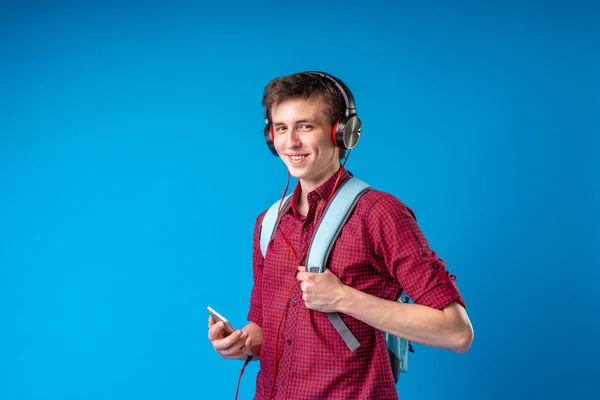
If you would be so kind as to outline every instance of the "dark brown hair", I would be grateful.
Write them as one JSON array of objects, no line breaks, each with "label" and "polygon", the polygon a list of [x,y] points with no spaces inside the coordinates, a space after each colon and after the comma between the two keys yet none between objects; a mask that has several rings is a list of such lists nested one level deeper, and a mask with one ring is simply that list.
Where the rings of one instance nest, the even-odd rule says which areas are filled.
[{"label": "dark brown hair", "polygon": [[[302,98],[307,99],[313,96],[320,96],[324,104],[324,113],[328,118],[332,127],[344,114],[346,106],[343,96],[333,82],[327,79],[311,73],[303,72],[276,78],[267,84],[264,90],[262,102],[263,107],[267,110],[269,116],[273,106],[278,104],[283,101],[293,98]],[[344,156],[345,150],[340,148],[340,160]]]}]

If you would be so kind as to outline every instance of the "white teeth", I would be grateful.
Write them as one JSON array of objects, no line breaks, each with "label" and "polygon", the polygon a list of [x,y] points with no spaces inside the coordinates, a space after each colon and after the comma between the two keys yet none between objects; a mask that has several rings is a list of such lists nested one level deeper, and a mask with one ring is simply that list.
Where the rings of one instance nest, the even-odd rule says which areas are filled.
[{"label": "white teeth", "polygon": [[306,157],[304,156],[290,156],[290,158],[294,161],[299,161],[303,159],[304,158]]}]

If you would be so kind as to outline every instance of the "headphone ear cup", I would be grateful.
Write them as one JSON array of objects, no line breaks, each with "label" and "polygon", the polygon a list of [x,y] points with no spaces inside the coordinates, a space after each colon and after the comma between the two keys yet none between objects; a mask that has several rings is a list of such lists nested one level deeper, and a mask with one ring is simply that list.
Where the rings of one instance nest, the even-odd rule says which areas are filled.
[{"label": "headphone ear cup", "polygon": [[354,115],[345,121],[343,134],[341,135],[343,142],[343,147],[346,149],[353,149],[359,141],[360,137],[361,129],[362,125],[360,120],[358,116]]},{"label": "headphone ear cup", "polygon": [[331,137],[333,145],[337,147],[340,147],[338,139],[338,129],[340,120],[338,119],[334,125],[333,124],[332,130]]},{"label": "headphone ear cup", "polygon": [[278,156],[278,154],[275,148],[273,138],[273,130],[270,124],[267,124],[264,128],[264,137],[267,145],[269,149],[273,155]]},{"label": "headphone ear cup", "polygon": [[333,141],[336,146],[346,150],[354,149],[360,137],[361,125],[360,119],[356,115],[352,115],[347,118],[345,117],[341,119],[335,124],[333,132]]}]

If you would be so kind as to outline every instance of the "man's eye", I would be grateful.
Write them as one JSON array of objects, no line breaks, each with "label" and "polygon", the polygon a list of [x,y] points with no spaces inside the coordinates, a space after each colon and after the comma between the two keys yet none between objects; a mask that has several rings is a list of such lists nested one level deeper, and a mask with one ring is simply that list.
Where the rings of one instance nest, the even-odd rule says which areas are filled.
[{"label": "man's eye", "polygon": [[299,127],[303,130],[306,131],[312,129],[312,125],[308,124],[303,124]]},{"label": "man's eye", "polygon": [[282,126],[278,126],[280,127],[276,127],[275,131],[278,133],[280,133],[284,132],[286,128]]}]

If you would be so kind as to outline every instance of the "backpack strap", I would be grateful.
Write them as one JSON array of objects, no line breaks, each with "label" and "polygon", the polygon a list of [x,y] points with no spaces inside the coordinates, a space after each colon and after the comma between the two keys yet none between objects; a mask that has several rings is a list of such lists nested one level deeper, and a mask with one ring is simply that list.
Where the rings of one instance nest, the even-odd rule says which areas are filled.
[{"label": "backpack strap", "polygon": [[[399,381],[400,374],[408,371],[408,352],[412,350],[409,341],[386,332],[384,332],[393,373],[396,383]],[[397,301],[401,303],[409,303],[409,298],[407,294],[404,290]]]},{"label": "backpack strap", "polygon": [[[312,240],[309,246],[306,265],[308,272],[321,273],[325,270],[327,261],[336,240],[359,200],[360,196],[369,190],[370,186],[364,182],[354,177],[352,177],[342,183],[329,204],[323,212],[323,216],[319,222]],[[327,313],[326,314],[332,324],[342,338],[350,349],[352,351],[356,350],[360,345],[352,333],[341,318],[337,312]]]},{"label": "backpack strap", "polygon": [[[261,223],[260,236],[260,244],[261,250],[263,257],[266,257],[266,253],[268,245],[279,222],[281,215],[277,217],[279,205],[282,200],[278,200],[272,204],[265,214]],[[288,194],[285,198],[281,207],[282,211],[289,202],[291,198],[292,194]]]}]

